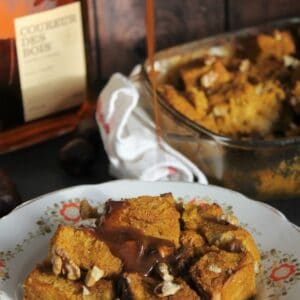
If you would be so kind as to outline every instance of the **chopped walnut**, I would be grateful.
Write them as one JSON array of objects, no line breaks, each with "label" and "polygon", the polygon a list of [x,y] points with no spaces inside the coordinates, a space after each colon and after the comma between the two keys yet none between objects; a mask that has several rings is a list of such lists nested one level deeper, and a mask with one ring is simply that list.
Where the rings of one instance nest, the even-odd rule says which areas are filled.
[{"label": "chopped walnut", "polygon": [[218,246],[226,244],[234,240],[235,238],[234,234],[231,232],[228,232],[224,233],[216,233],[213,235],[211,243],[216,246],[218,247]]},{"label": "chopped walnut", "polygon": [[64,263],[64,269],[66,270],[67,278],[70,280],[78,280],[81,276],[81,272],[79,267],[71,260],[68,260],[70,261]]},{"label": "chopped walnut", "polygon": [[52,269],[54,274],[57,275],[61,274],[66,275],[69,280],[76,280],[80,278],[81,276],[81,272],[79,266],[76,265],[73,261],[69,259],[64,251],[60,249],[54,248],[52,250],[52,255],[51,259],[52,265]]},{"label": "chopped walnut", "polygon": [[222,269],[215,265],[209,265],[208,270],[215,273],[221,273],[222,271]]},{"label": "chopped walnut", "polygon": [[87,200],[82,200],[80,203],[80,215],[83,220],[88,219],[94,218],[98,218],[99,217],[99,213],[98,213],[96,208],[91,206]]},{"label": "chopped walnut", "polygon": [[250,63],[249,59],[244,59],[243,61],[242,59],[241,65],[240,63],[239,69],[242,73],[243,71],[243,73],[248,71],[250,67]]},{"label": "chopped walnut", "polygon": [[218,78],[218,74],[214,71],[211,71],[207,73],[201,77],[201,84],[204,88],[208,88],[212,87]]},{"label": "chopped walnut", "polygon": [[263,91],[263,86],[260,84],[259,84],[255,86],[255,91],[258,96],[262,95]]},{"label": "chopped walnut", "polygon": [[174,279],[174,277],[170,274],[167,264],[163,263],[160,263],[158,266],[159,271],[161,276],[164,281],[173,281]]},{"label": "chopped walnut", "polygon": [[53,255],[51,260],[53,273],[57,276],[62,272],[63,262],[60,256],[53,254],[55,255]]},{"label": "chopped walnut", "polygon": [[228,112],[228,107],[225,105],[218,105],[220,106],[215,106],[212,111],[212,113],[215,115],[213,116],[220,117],[225,116]]},{"label": "chopped walnut", "polygon": [[99,280],[104,276],[104,271],[99,268],[96,266],[95,266],[90,270],[89,270],[85,278],[85,283],[87,287],[91,287]]},{"label": "chopped walnut", "polygon": [[258,262],[254,262],[254,271],[257,275],[259,273],[260,269],[260,264]]},{"label": "chopped walnut", "polygon": [[287,67],[297,68],[300,65],[300,61],[294,57],[287,55],[286,54],[283,58],[284,66]]},{"label": "chopped walnut", "polygon": [[180,290],[181,286],[178,284],[171,281],[163,281],[163,282],[159,284],[155,287],[154,292],[158,297],[165,297],[174,295]]},{"label": "chopped walnut", "polygon": [[90,294],[90,293],[89,289],[85,286],[83,286],[82,293],[83,296],[89,296]]},{"label": "chopped walnut", "polygon": [[238,225],[239,223],[238,218],[232,214],[224,214],[222,215],[217,219],[221,221],[226,221],[228,223],[232,225]]}]

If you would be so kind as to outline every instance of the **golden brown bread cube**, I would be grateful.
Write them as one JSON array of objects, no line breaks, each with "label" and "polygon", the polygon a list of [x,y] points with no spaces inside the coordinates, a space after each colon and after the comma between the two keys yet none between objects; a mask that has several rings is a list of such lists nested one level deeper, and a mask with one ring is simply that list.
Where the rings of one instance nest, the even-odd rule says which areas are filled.
[{"label": "golden brown bread cube", "polygon": [[124,299],[143,300],[156,300],[160,299],[177,300],[183,299],[188,300],[200,300],[200,298],[195,291],[190,288],[185,281],[179,279],[175,282],[181,287],[174,295],[164,296],[161,295],[159,296],[155,294],[156,287],[159,283],[157,281],[150,278],[146,278],[136,273],[125,273],[124,278],[126,282],[126,288],[129,295],[124,295]]},{"label": "golden brown bread cube", "polygon": [[[95,232],[88,228],[77,228],[66,225],[59,225],[56,232],[51,241],[50,251],[49,255],[53,262],[54,258],[58,256],[62,258],[63,261],[71,261],[81,269],[87,270],[91,269],[95,266],[104,271],[104,277],[108,277],[119,274],[122,268],[122,264],[121,260],[113,255],[108,247],[105,243],[95,236]],[[57,272],[58,275],[61,272]]]},{"label": "golden brown bread cube", "polygon": [[183,67],[180,71],[180,76],[182,80],[186,90],[195,87],[199,85],[199,80],[205,73],[209,71],[210,67],[211,66],[205,65],[204,66],[202,62],[198,62],[191,66],[187,66]]},{"label": "golden brown bread cube", "polygon": [[198,114],[198,112],[193,104],[193,103],[188,102],[186,97],[176,90],[173,86],[166,84],[165,85],[161,85],[158,90],[161,93],[165,100],[179,112],[183,115],[188,117],[191,120],[199,123],[201,120],[201,115]]},{"label": "golden brown bread cube", "polygon": [[248,251],[252,255],[254,262],[254,267],[256,272],[258,272],[260,263],[260,254],[255,242],[253,238],[250,233],[243,228],[239,227],[229,224],[225,224],[221,222],[213,221],[206,221],[201,227],[201,231],[207,240],[210,245],[214,245],[221,248],[226,248],[224,249],[237,252],[240,251]]},{"label": "golden brown bread cube", "polygon": [[115,300],[115,295],[112,282],[107,280],[99,280],[93,287],[89,288],[84,287],[80,281],[72,281],[60,276],[55,276],[52,272],[50,263],[44,263],[44,264],[37,266],[28,276],[24,284],[24,300],[79,300],[83,299],[88,300]]},{"label": "golden brown bread cube", "polygon": [[123,202],[121,206],[109,213],[105,214],[102,223],[102,225],[112,230],[116,228],[125,227],[129,227],[141,230],[145,235],[170,241],[174,243],[176,247],[179,246],[180,225],[179,222],[180,215],[176,208],[176,204],[171,192],[157,197],[145,196],[129,199]]},{"label": "golden brown bread cube", "polygon": [[182,219],[184,224],[184,229],[196,230],[204,223],[207,218],[218,218],[222,216],[223,215],[223,211],[221,207],[217,204],[216,203],[210,204],[203,202],[198,205],[191,203],[184,205],[184,210],[182,215]]},{"label": "golden brown bread cube", "polygon": [[273,35],[261,34],[257,36],[257,42],[259,47],[263,53],[267,55],[271,55],[277,57],[281,57],[285,55],[287,55],[295,53],[296,48],[292,37],[290,33],[285,31],[281,31],[275,30],[273,33]]},{"label": "golden brown bread cube", "polygon": [[186,90],[199,86],[205,88],[213,88],[223,83],[228,82],[231,78],[230,72],[228,72],[221,59],[214,56],[212,56],[204,59],[203,63],[196,66],[186,66],[180,70],[180,74]]},{"label": "golden brown bread cube", "polygon": [[195,231],[193,230],[185,230],[181,232],[180,241],[180,242],[183,247],[191,250],[191,255],[194,256],[198,256],[206,252],[207,246],[208,246],[204,238]]},{"label": "golden brown bread cube", "polygon": [[181,248],[177,251],[176,258],[176,270],[177,274],[182,274],[187,271],[191,264],[202,255],[203,255],[211,250],[211,247],[207,243],[203,237],[194,230],[185,230],[181,232],[180,240]]},{"label": "golden brown bread cube", "polygon": [[202,257],[191,267],[190,272],[193,281],[201,294],[202,292],[213,300],[247,300],[256,295],[256,289],[255,274],[253,266],[253,258],[247,253],[232,253],[220,250],[221,251],[213,251],[208,253]]}]

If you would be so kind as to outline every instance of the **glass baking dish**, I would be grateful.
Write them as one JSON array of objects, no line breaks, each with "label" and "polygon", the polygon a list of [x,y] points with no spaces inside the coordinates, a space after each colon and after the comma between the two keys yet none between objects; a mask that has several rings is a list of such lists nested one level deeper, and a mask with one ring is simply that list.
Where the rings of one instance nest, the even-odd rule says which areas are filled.
[{"label": "glass baking dish", "polygon": [[[280,138],[272,140],[240,140],[216,134],[195,123],[177,111],[166,102],[161,95],[158,95],[162,121],[162,131],[163,137],[168,143],[191,159],[207,176],[210,183],[224,186],[243,193],[251,197],[259,200],[296,198],[300,196],[300,137],[286,138]],[[244,40],[262,32],[270,32],[275,29],[290,29],[299,34],[298,43],[300,45],[300,18],[294,18],[234,32],[223,34],[157,52],[155,59],[155,67],[158,82],[163,83],[169,80],[170,74],[179,66],[207,54],[232,55],[240,39]],[[146,60],[139,72],[135,72],[132,78],[140,88],[142,105],[151,113],[151,88],[147,71],[149,67]]]}]

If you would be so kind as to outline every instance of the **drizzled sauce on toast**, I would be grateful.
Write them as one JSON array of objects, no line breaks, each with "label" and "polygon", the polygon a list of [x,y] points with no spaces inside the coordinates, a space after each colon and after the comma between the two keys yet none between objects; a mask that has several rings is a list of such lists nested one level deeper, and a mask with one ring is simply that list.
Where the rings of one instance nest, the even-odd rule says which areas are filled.
[{"label": "drizzled sauce on toast", "polygon": [[106,208],[106,212],[99,226],[96,230],[97,236],[109,246],[111,253],[123,261],[124,270],[128,272],[136,272],[148,276],[158,262],[166,262],[170,256],[175,250],[175,245],[170,241],[145,235],[142,230],[130,227],[117,227],[113,225],[115,218],[118,218],[120,210],[124,209],[129,204],[124,201],[108,201]]}]

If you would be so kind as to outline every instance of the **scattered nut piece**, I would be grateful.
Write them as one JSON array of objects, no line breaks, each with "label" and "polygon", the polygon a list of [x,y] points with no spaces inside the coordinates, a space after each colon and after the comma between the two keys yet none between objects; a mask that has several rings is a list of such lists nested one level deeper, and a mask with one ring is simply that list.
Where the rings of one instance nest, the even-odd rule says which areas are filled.
[{"label": "scattered nut piece", "polygon": [[257,275],[259,273],[260,269],[260,264],[258,262],[254,262],[254,271]]},{"label": "scattered nut piece", "polygon": [[226,244],[234,240],[235,238],[234,234],[232,232],[229,232],[225,233],[215,233],[213,237],[212,236],[212,240],[211,244],[218,246]]},{"label": "scattered nut piece", "polygon": [[90,270],[89,270],[85,278],[85,283],[87,287],[91,287],[99,280],[104,276],[104,271],[96,266],[95,266]]},{"label": "scattered nut piece", "polygon": [[173,281],[174,279],[174,278],[170,273],[168,267],[166,263],[160,263],[158,266],[159,271],[161,276],[164,281]]},{"label": "scattered nut piece", "polygon": [[290,99],[290,101],[291,105],[295,107],[300,104],[300,97],[294,96],[293,95]]},{"label": "scattered nut piece", "polygon": [[244,252],[245,250],[245,249],[241,240],[235,239],[233,239],[233,240],[229,242],[227,246],[230,252]]},{"label": "scattered nut piece", "polygon": [[209,88],[213,86],[213,85],[216,81],[218,77],[218,74],[216,72],[212,71],[211,71],[207,73],[201,77],[201,85],[206,88]]},{"label": "scattered nut piece", "polygon": [[208,270],[215,273],[221,273],[222,271],[222,269],[215,265],[209,265]]},{"label": "scattered nut piece", "polygon": [[242,73],[243,71],[243,73],[248,71],[250,67],[250,63],[249,59],[244,59],[243,61],[242,59],[241,65],[240,63],[239,69]]},{"label": "scattered nut piece", "polygon": [[179,291],[181,287],[179,284],[169,281],[163,281],[163,282],[159,284],[155,287],[154,292],[157,296],[161,297],[165,297],[174,295]]},{"label": "scattered nut piece", "polygon": [[238,225],[239,223],[238,218],[232,214],[225,214],[221,215],[218,219],[218,220],[225,221],[230,224],[233,225]]},{"label": "scattered nut piece", "polygon": [[51,258],[53,274],[58,275],[61,273],[64,275],[66,275],[69,280],[76,280],[80,278],[81,274],[80,268],[71,260],[69,260],[66,254],[62,249],[56,248],[52,248],[52,258]]},{"label": "scattered nut piece", "polygon": [[255,91],[258,96],[262,95],[263,91],[263,86],[260,84],[259,84],[255,86]]},{"label": "scattered nut piece", "polygon": [[98,214],[97,208],[91,206],[87,200],[82,200],[80,203],[80,215],[83,220],[93,218],[98,218],[99,216],[99,212]]},{"label": "scattered nut piece", "polygon": [[90,293],[89,289],[85,286],[83,286],[82,293],[83,296],[89,296],[90,294]]},{"label": "scattered nut piece", "polygon": [[223,105],[218,105],[220,106],[215,106],[213,109],[212,113],[217,117],[221,117],[224,116],[228,113],[228,109],[227,107]]},{"label": "scattered nut piece", "polygon": [[60,256],[57,255],[53,255],[51,260],[53,273],[57,276],[62,272],[63,262]]},{"label": "scattered nut piece", "polygon": [[70,280],[76,280],[80,278],[81,277],[81,273],[80,268],[72,261],[70,260],[64,264],[64,267],[66,271],[67,277]]},{"label": "scattered nut piece", "polygon": [[286,54],[283,58],[284,66],[287,67],[297,68],[300,65],[300,61],[294,57],[287,55]]}]

